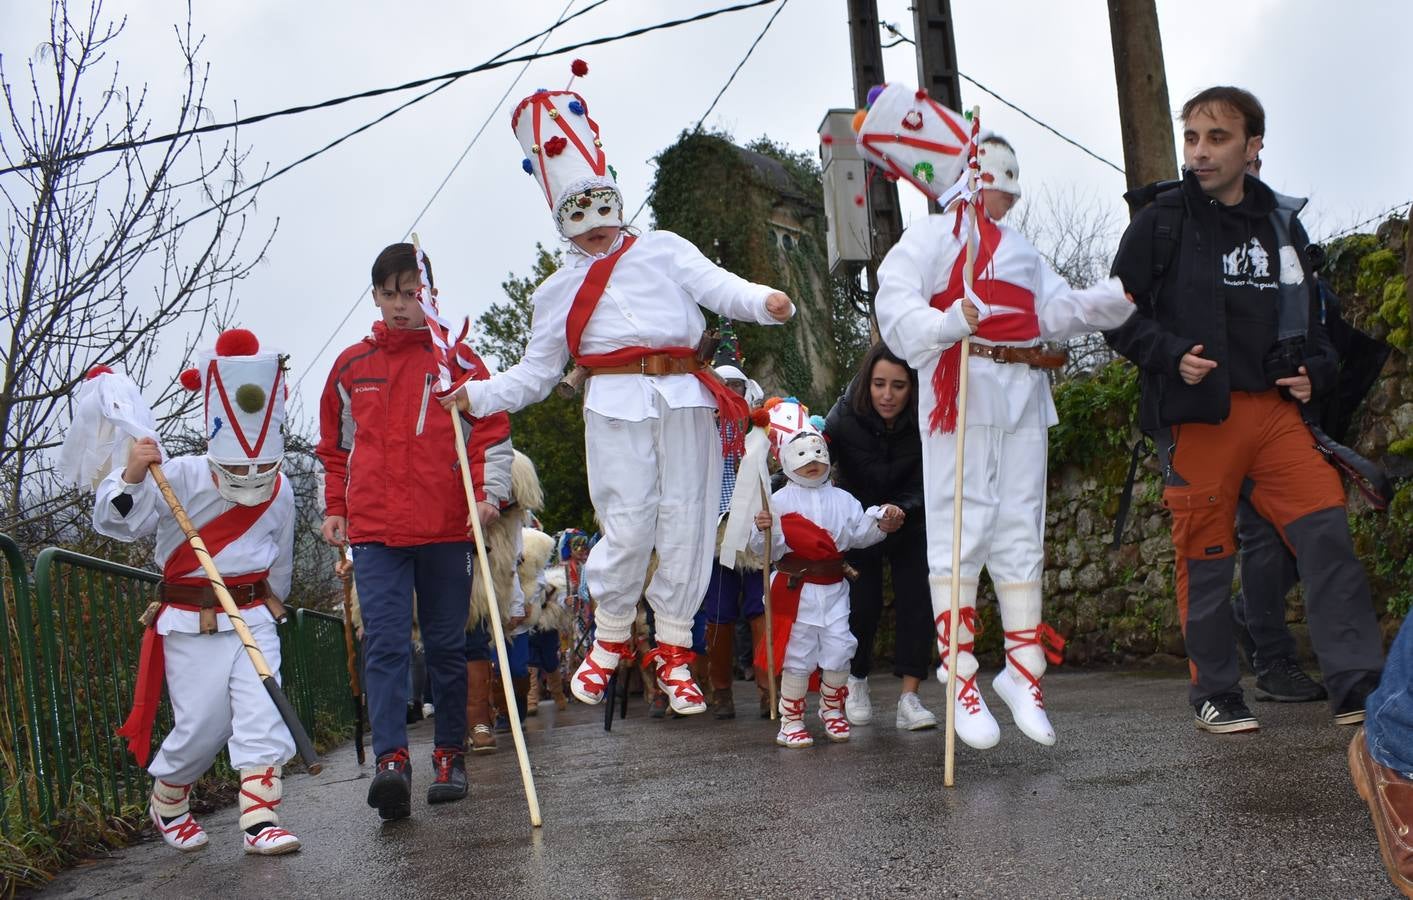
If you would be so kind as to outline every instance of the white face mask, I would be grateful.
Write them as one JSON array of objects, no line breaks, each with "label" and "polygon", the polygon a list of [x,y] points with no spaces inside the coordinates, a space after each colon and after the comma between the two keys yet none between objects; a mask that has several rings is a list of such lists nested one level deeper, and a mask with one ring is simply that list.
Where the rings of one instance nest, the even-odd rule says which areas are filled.
[{"label": "white face mask", "polygon": [[557,218],[560,231],[566,237],[571,238],[602,226],[622,227],[623,222],[622,199],[617,191],[609,187],[594,187],[566,198],[557,211]]},{"label": "white face mask", "polygon": [[251,471],[245,475],[238,475],[229,471],[221,464],[209,459],[208,464],[215,478],[218,491],[224,499],[245,506],[255,506],[268,500],[273,494],[277,477],[282,466],[282,460],[266,472],[258,472],[255,464],[250,465]]},{"label": "white face mask", "polygon": [[[822,436],[816,433],[804,433],[789,442],[780,449],[779,456],[782,469],[789,480],[804,487],[819,487],[828,481],[830,474],[830,459],[827,446]],[[809,479],[801,475],[797,471],[813,462],[823,462],[826,467],[822,474]]]}]

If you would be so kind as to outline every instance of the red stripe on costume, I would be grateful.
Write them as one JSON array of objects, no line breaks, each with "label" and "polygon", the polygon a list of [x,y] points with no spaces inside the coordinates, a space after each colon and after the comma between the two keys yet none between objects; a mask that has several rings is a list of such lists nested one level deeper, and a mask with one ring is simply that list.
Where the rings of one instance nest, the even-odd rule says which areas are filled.
[{"label": "red stripe on costume", "polygon": [[566,340],[571,355],[577,359],[583,332],[604,292],[612,272],[618,261],[635,243],[636,237],[630,234],[625,236],[619,249],[592,264],[572,302],[566,325]]},{"label": "red stripe on costume", "polygon": [[[254,506],[237,505],[214,518],[199,528],[198,532],[212,560],[228,546],[248,531],[270,506],[278,495],[285,480],[281,473],[276,479],[275,487],[269,499]],[[163,579],[185,584],[193,581],[183,581],[183,576],[201,567],[200,563],[190,543],[183,541],[166,561],[163,568]],[[240,581],[235,577],[226,580],[228,584],[249,583]],[[206,577],[195,578],[193,583],[207,583]]]},{"label": "red stripe on costume", "polygon": [[[803,584],[836,584],[843,578],[802,577],[793,588],[788,585],[789,577],[778,571],[771,580],[771,620],[774,642],[774,675],[781,672],[791,631],[797,616]],[[843,557],[829,532],[798,513],[787,513],[781,516],[781,530],[790,552],[810,561],[836,560]],[[769,671],[764,637],[756,648],[754,664],[759,670]]]}]

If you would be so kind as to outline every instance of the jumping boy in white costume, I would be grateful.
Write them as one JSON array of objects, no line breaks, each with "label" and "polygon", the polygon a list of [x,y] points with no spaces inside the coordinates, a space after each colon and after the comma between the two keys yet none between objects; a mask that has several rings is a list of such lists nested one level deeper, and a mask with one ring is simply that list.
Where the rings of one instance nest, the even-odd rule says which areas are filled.
[{"label": "jumping boy in white costume", "polygon": [[[876,310],[882,339],[920,373],[919,426],[922,430],[930,579],[943,665],[937,675],[946,683],[945,661],[951,636],[950,609],[957,403],[960,365],[969,365],[961,546],[961,598],[957,670],[962,680],[957,699],[957,736],[981,750],[996,745],[1000,731],[976,685],[977,662],[973,654],[978,576],[985,565],[997,594],[1008,662],[992,683],[1025,736],[1049,746],[1056,738],[1044,708],[1041,680],[1048,661],[1058,662],[1064,640],[1041,620],[1041,585],[1048,429],[1057,422],[1047,371],[1063,364],[1064,354],[1049,352],[1039,344],[1121,325],[1134,311],[1117,278],[1109,278],[1081,291],[1070,288],[1023,235],[1001,222],[1020,194],[1019,167],[1012,147],[1001,138],[983,136],[977,151],[983,208],[978,212],[974,294],[964,290],[967,225],[958,205],[911,225],[880,267]],[[967,123],[920,92],[890,84],[877,97],[860,129],[860,144],[871,158],[901,168],[906,179],[934,198],[962,176],[967,153],[944,154],[924,146],[891,145],[881,158],[877,135],[900,128],[925,136],[964,136]],[[971,333],[970,359],[960,359],[960,340]]]},{"label": "jumping boy in white costume", "polygon": [[571,692],[584,703],[598,704],[628,642],[650,555],[656,548],[659,564],[645,592],[655,616],[658,644],[647,660],[677,714],[694,714],[707,709],[701,692],[690,674],[692,625],[711,573],[722,455],[716,424],[718,408],[726,421],[745,417],[746,407],[695,354],[706,325],[698,304],[729,318],[773,325],[790,319],[794,308],[786,294],[742,279],[714,265],[689,242],[665,230],[633,235],[623,222],[623,203],[583,97],[567,91],[538,91],[517,104],[511,124],[526,154],[524,169],[533,175],[562,235],[571,242],[572,259],[540,285],[535,294],[532,333],[520,363],[486,381],[472,383],[445,400],[477,415],[519,410],[546,397],[573,358],[586,372],[584,411],[589,489],[603,535],[583,569],[595,606],[596,640],[571,680]]}]

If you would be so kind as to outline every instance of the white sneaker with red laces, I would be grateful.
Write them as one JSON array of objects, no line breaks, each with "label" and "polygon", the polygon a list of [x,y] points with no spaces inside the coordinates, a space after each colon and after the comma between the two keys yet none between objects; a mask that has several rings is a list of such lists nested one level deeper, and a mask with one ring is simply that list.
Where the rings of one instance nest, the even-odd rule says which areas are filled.
[{"label": "white sneaker with red laces", "polygon": [[967,745],[976,749],[988,749],[994,747],[999,741],[1000,733],[998,724],[990,712],[976,684],[976,677],[961,679],[961,689],[956,699],[955,718],[956,735]]},{"label": "white sneaker with red laces", "polygon": [[279,855],[296,851],[301,847],[299,839],[292,833],[275,825],[268,825],[254,835],[243,833],[243,841],[244,849],[247,854],[262,855]]},{"label": "white sneaker with red laces", "polygon": [[192,852],[204,849],[208,842],[207,834],[191,815],[189,811],[182,813],[165,824],[155,809],[149,808],[150,817],[159,834],[167,845],[183,852]]},{"label": "white sneaker with red laces", "polygon": [[1016,725],[1023,734],[1042,745],[1051,746],[1056,743],[1056,735],[1045,711],[1041,687],[1038,680],[1033,684],[1024,684],[1014,676],[1009,666],[1001,670],[992,683],[993,688],[1009,708]]}]

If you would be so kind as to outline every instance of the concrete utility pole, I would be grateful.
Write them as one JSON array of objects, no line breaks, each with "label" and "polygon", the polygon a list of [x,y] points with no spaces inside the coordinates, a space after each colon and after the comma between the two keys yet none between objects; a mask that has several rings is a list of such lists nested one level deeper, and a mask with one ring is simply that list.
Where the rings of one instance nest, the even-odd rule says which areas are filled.
[{"label": "concrete utility pole", "polygon": [[961,98],[954,30],[949,0],[914,0],[914,33],[918,72],[918,85],[944,106],[959,112],[963,111]]},{"label": "concrete utility pole", "polygon": [[1107,0],[1109,14],[1127,184],[1130,189],[1157,181],[1177,177],[1172,111],[1169,100],[1155,0]]},{"label": "concrete utility pole", "polygon": [[[865,107],[868,92],[873,86],[884,83],[884,68],[876,0],[848,0],[849,22],[856,109]],[[901,236],[902,224],[897,185],[876,174],[872,179],[868,197],[871,214],[873,235],[872,250],[874,262],[867,264],[869,294],[876,292],[876,266]]]}]

